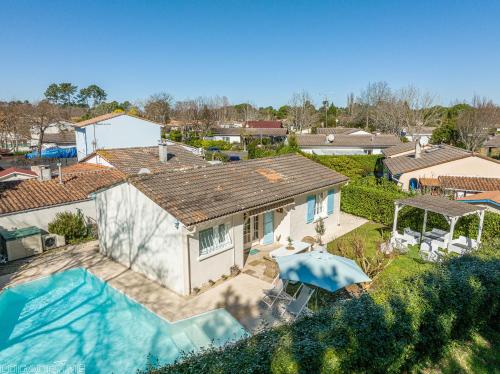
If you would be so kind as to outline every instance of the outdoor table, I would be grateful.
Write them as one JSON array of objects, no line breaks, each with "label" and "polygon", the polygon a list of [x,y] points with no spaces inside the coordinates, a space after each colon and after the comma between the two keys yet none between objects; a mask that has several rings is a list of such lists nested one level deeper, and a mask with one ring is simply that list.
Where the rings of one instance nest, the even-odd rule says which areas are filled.
[{"label": "outdoor table", "polygon": [[273,258],[295,254],[306,251],[310,246],[310,244],[304,242],[298,241],[293,241],[291,245],[295,248],[292,250],[287,249],[287,246],[283,246],[277,249],[270,252],[271,259],[272,258]]}]

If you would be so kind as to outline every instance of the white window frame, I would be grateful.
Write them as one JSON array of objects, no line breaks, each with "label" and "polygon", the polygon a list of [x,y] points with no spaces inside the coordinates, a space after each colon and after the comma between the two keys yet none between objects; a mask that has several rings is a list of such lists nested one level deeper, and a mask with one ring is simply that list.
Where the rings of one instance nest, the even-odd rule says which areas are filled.
[{"label": "white window frame", "polygon": [[314,216],[314,221],[316,221],[320,219],[321,218],[325,219],[328,215],[327,214],[327,196],[328,196],[326,191],[322,191],[318,193],[317,193],[315,197]]},{"label": "white window frame", "polygon": [[[230,224],[225,222],[199,231],[199,254],[198,261],[212,256],[222,252],[232,247],[232,239],[230,233]],[[205,237],[205,234],[211,235],[212,236]]]}]

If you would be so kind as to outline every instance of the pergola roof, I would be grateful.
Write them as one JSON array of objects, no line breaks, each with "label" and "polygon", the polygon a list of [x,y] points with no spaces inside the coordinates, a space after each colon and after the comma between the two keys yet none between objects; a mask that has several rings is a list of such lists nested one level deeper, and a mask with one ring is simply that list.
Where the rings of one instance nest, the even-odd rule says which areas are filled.
[{"label": "pergola roof", "polygon": [[409,206],[437,213],[450,217],[459,217],[467,215],[486,209],[485,207],[472,205],[465,203],[455,201],[442,197],[427,195],[421,195],[405,199],[397,200],[395,204],[399,204]]}]

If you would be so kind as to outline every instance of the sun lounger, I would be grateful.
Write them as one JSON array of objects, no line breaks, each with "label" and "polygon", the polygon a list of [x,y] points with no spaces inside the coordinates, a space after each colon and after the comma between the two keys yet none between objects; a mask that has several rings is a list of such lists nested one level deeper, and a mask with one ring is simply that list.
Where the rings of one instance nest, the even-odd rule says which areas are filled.
[{"label": "sun lounger", "polygon": [[286,313],[294,319],[298,317],[307,309],[307,305],[315,290],[303,284],[299,288],[294,296],[298,294],[298,296],[294,297],[284,308],[281,314],[282,317]]},{"label": "sun lounger", "polygon": [[272,285],[273,287],[269,289],[262,291],[264,292],[264,296],[262,300],[267,306],[271,308],[278,299],[288,300],[292,298],[286,293],[286,288],[289,281],[284,281],[277,276],[273,281]]}]

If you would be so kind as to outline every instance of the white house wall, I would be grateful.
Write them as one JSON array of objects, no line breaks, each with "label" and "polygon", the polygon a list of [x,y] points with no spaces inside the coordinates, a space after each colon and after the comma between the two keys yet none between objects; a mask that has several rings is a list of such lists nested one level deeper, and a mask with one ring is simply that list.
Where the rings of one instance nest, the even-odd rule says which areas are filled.
[{"label": "white house wall", "polygon": [[76,135],[77,144],[78,158],[80,160],[97,149],[152,146],[157,145],[161,135],[161,126],[146,120],[126,115],[122,115],[94,124],[88,125],[82,128],[77,128]]},{"label": "white house wall", "polygon": [[101,252],[135,271],[139,272],[180,294],[189,293],[185,286],[184,275],[185,271],[183,255],[182,225],[171,215],[130,184],[125,183],[100,192],[96,196],[97,218],[99,229],[99,239]]},{"label": "white house wall", "polygon": [[462,159],[453,161],[431,167],[426,168],[402,174],[399,179],[399,183],[401,184],[403,190],[408,190],[409,186],[409,181],[413,178],[419,179],[422,178],[436,178],[440,176],[455,176],[478,177],[485,177],[500,178],[500,163],[498,163],[478,157],[469,157]]},{"label": "white house wall", "polygon": [[239,135],[237,136],[229,135],[231,136],[225,135],[227,136],[219,135],[215,135],[211,137],[207,137],[207,139],[210,139],[216,141],[227,141],[232,144],[236,144],[241,142],[241,139]]},{"label": "white house wall", "polygon": [[79,202],[64,205],[56,206],[24,212],[1,216],[0,219],[0,227],[10,230],[16,228],[20,228],[34,226],[46,231],[48,230],[48,225],[55,217],[57,213],[67,212],[71,212],[75,213],[81,211],[85,217],[89,217],[95,220],[96,218],[96,213],[94,201],[90,200]]}]

